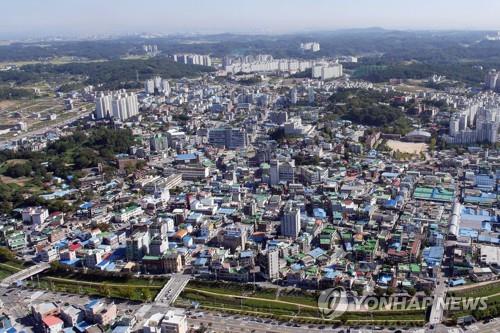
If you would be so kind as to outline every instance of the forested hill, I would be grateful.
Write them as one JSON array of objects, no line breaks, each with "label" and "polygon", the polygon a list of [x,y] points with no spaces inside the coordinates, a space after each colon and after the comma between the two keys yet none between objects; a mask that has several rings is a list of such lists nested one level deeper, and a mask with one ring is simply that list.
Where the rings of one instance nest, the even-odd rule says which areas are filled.
[{"label": "forested hill", "polygon": [[[172,78],[193,77],[208,72],[215,71],[210,67],[177,63],[163,57],[156,57],[143,60],[114,60],[97,62],[77,63],[71,63],[58,65],[52,64],[42,64],[24,65],[19,70],[15,70],[0,72],[0,82],[14,82],[18,84],[29,83],[51,78],[63,74],[78,77],[83,80],[85,84],[100,85],[104,89],[133,88],[137,85],[142,86],[142,81],[154,75],[159,75],[165,78]],[[137,82],[137,76],[139,76],[139,82]]]}]

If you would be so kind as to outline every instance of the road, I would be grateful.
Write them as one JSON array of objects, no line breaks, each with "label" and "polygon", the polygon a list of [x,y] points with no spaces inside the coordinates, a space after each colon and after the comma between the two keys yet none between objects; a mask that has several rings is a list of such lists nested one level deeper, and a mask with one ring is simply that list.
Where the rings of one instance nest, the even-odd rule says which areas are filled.
[{"label": "road", "polygon": [[48,263],[41,263],[27,268],[14,274],[7,277],[3,280],[1,281],[0,286],[5,287],[7,287],[17,281],[21,281],[40,273],[51,267]]},{"label": "road", "polygon": [[[2,311],[10,316],[13,321],[13,326],[19,330],[28,333],[32,333],[35,324],[30,317],[31,311],[31,304],[35,302],[54,302],[61,306],[70,305],[70,304],[82,307],[93,298],[82,295],[77,295],[30,289],[14,287],[8,288],[0,287],[0,299],[3,304]],[[114,300],[117,307],[119,316],[127,314],[136,314],[143,304],[133,302]]]},{"label": "road", "polygon": [[[248,317],[234,316],[223,314],[219,314],[196,311],[192,313],[188,312],[188,323],[190,327],[198,328],[202,325],[212,331],[219,333],[235,333],[239,332],[244,333],[304,333],[319,332],[334,333],[347,332],[348,327],[334,327],[331,325],[319,325],[297,324],[283,322],[279,322],[275,320]],[[356,333],[360,332],[367,333],[377,332],[384,333],[394,333],[395,329],[390,330],[380,328],[376,329],[368,328],[350,328],[351,333]],[[415,333],[419,332],[419,329],[403,328],[403,332]]]},{"label": "road", "polygon": [[437,285],[434,290],[433,294],[434,298],[429,319],[429,325],[435,325],[441,323],[443,315],[445,300],[447,289],[446,279],[441,269],[438,269],[437,274]]},{"label": "road", "polygon": [[166,305],[172,305],[185,287],[191,278],[191,275],[177,274],[173,274],[167,283],[158,294],[155,299],[155,303]]},{"label": "road", "polygon": [[78,111],[77,115],[76,115],[61,122],[54,123],[48,126],[45,126],[39,129],[38,129],[20,134],[17,136],[6,139],[0,141],[0,147],[13,141],[19,140],[23,138],[40,135],[52,129],[56,128],[60,128],[67,125],[72,123],[81,118],[83,118],[91,114],[94,111],[84,111],[82,112]]},{"label": "road", "polygon": [[[334,333],[347,332],[348,327],[341,327],[337,328],[330,325],[318,325],[296,324],[267,319],[217,313],[200,310],[192,310],[187,312],[188,322],[189,327],[198,327],[203,326],[209,328],[209,331],[219,333],[299,333],[313,333],[318,332]],[[33,323],[30,318],[30,307],[33,302],[55,302],[61,306],[72,304],[80,307],[89,302],[92,298],[87,296],[45,291],[34,290],[23,288],[0,288],[0,299],[3,303],[3,311],[15,318],[14,327],[29,333],[33,332]],[[164,304],[150,303],[141,303],[115,300],[118,310],[118,316],[135,314],[139,321],[134,327],[134,331],[142,328],[144,321],[154,314],[160,312],[165,312],[173,307]],[[500,318],[487,324],[479,323],[470,326],[466,332],[475,332],[498,333],[498,325],[500,325]],[[369,332],[394,333],[396,329],[351,328],[351,333]],[[464,333],[461,328],[445,328],[441,326],[442,330],[435,332],[458,333]],[[399,328],[402,332],[423,333],[424,329]],[[427,328],[426,332],[431,332]]]}]

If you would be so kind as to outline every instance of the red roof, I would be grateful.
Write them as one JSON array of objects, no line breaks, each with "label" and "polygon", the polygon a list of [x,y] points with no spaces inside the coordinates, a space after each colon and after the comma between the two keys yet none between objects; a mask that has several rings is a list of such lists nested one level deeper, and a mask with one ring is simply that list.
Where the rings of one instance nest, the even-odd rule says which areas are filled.
[{"label": "red roof", "polygon": [[79,243],[72,243],[74,244],[70,244],[68,248],[69,248],[70,251],[75,251],[81,247],[81,244]]},{"label": "red roof", "polygon": [[44,324],[49,327],[57,325],[63,324],[63,321],[59,318],[55,316],[50,315],[43,318],[43,320]]}]

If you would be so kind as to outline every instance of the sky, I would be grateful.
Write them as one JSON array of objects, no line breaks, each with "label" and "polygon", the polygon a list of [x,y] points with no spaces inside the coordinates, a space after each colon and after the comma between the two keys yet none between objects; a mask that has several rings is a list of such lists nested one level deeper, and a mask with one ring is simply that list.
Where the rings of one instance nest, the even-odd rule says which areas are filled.
[{"label": "sky", "polygon": [[246,33],[284,33],[352,28],[380,27],[391,29],[430,30],[440,29],[465,30],[500,30],[500,0],[495,0],[1,0],[0,23],[0,38],[60,36],[81,36],[138,33],[219,33],[223,32]]}]

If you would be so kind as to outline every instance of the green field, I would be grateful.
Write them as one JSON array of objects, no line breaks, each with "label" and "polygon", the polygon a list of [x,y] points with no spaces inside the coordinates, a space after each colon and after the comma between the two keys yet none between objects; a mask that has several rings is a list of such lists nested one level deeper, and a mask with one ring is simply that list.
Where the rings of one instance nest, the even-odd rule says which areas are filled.
[{"label": "green field", "polygon": [[446,315],[451,323],[455,323],[458,318],[469,315],[474,316],[477,320],[481,320],[481,319],[500,316],[500,281],[491,284],[475,287],[462,290],[449,292],[447,296],[452,297],[477,298],[484,298],[487,306],[486,309],[478,309],[472,310],[470,309],[464,310],[461,305],[462,310],[456,311],[449,311]]},{"label": "green field", "polygon": [[0,280],[2,280],[11,275],[17,272],[21,269],[17,263],[13,262],[7,262],[5,263],[0,263]]},{"label": "green field", "polygon": [[34,279],[27,282],[30,287],[55,291],[96,296],[108,297],[126,299],[137,301],[152,301],[157,294],[168,280],[167,278],[136,278],[126,275],[121,274],[113,275],[101,275],[93,273],[50,271],[44,274],[38,279]]},{"label": "green field", "polygon": [[448,293],[449,296],[464,297],[485,297],[499,293],[500,293],[500,281],[486,285],[477,287],[472,286],[467,289],[456,291],[452,291]]},{"label": "green field", "polygon": [[299,291],[287,292],[282,290],[278,293],[274,289],[253,290],[252,285],[241,285],[237,288],[238,284],[191,281],[180,296],[177,305],[188,305],[194,301],[199,303],[202,308],[211,309],[216,309],[229,312],[235,312],[252,315],[288,320],[292,319],[296,321],[307,323],[330,323],[339,321],[353,323],[363,323],[367,322],[379,323],[384,322],[393,323],[402,322],[422,325],[425,321],[425,310],[394,311],[352,312],[346,313],[336,320],[331,321],[323,318],[317,306],[317,299],[315,295]]}]

